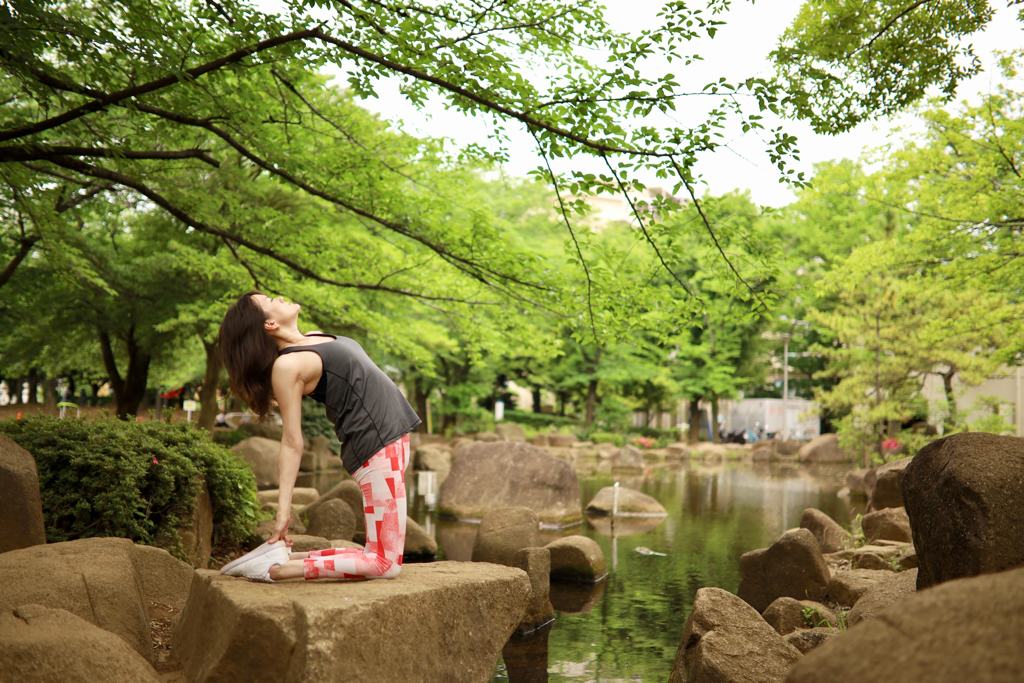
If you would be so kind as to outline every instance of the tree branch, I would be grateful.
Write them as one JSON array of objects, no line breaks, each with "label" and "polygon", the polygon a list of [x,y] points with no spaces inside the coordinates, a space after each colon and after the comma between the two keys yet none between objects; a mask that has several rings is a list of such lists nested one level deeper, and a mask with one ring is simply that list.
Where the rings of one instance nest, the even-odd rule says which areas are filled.
[{"label": "tree branch", "polygon": [[[319,28],[296,31],[266,39],[257,43],[243,47],[226,55],[180,73],[171,74],[140,85],[126,88],[110,93],[55,116],[27,126],[0,131],[0,141],[30,136],[65,124],[88,114],[129,99],[157,91],[184,80],[192,80],[210,72],[240,61],[246,57],[292,42],[305,40],[322,34]],[[4,49],[0,49],[0,59],[7,61],[18,58]]]},{"label": "tree branch", "polygon": [[196,158],[216,168],[220,165],[218,161],[209,155],[208,151],[199,149],[187,150],[124,150],[104,148],[32,144],[24,145],[0,146],[0,163],[46,160],[56,156],[80,156],[109,158],[172,160],[177,159]]}]

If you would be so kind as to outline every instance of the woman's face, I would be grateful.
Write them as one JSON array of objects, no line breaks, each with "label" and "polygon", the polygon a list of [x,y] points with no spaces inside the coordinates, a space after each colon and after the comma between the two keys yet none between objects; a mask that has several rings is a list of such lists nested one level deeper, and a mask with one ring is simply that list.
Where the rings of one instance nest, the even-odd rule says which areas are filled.
[{"label": "woman's face", "polygon": [[262,294],[254,294],[251,298],[263,311],[267,319],[267,323],[273,321],[277,324],[271,327],[283,326],[294,323],[297,318],[300,309],[300,305],[296,303],[291,303],[282,298],[271,298]]}]

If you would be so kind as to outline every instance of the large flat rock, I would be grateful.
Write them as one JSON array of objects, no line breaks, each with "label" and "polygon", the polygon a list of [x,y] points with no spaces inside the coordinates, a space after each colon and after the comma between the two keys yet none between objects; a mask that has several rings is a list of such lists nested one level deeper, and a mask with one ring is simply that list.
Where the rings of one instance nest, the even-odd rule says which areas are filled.
[{"label": "large flat rock", "polygon": [[542,524],[554,526],[568,526],[580,522],[582,518],[578,480],[572,465],[549,455],[544,449],[522,442],[472,442],[456,447],[450,472],[439,491],[438,508],[443,515],[463,520],[480,520],[486,512],[502,507],[521,506],[534,510]]},{"label": "large flat rock", "polygon": [[285,581],[272,584],[251,582],[202,569],[196,572],[189,599],[173,636],[188,681],[237,680],[310,681],[484,681],[489,680],[502,648],[523,617],[531,594],[531,583],[525,571],[492,563],[444,562],[405,565],[400,575],[392,580],[341,581]]}]

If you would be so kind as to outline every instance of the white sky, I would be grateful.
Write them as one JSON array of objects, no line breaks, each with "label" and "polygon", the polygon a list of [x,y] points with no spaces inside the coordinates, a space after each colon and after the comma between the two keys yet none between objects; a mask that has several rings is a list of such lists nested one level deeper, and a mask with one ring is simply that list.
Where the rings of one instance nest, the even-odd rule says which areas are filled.
[{"label": "white sky", "polygon": [[[726,21],[714,40],[683,47],[703,55],[704,60],[687,67],[655,61],[644,66],[654,73],[673,71],[685,89],[698,90],[706,83],[722,76],[733,79],[771,75],[772,69],[767,57],[783,30],[791,23],[803,0],[764,0],[756,3],[734,0],[732,10],[720,18]],[[778,181],[779,174],[764,152],[764,142],[749,134],[730,141],[729,148],[703,156],[699,168],[711,193],[718,194],[737,188],[748,190],[756,203],[778,207],[794,199],[791,189]],[[411,134],[449,138],[459,146],[469,143],[488,144],[487,136],[490,120],[482,118],[473,119],[447,107],[442,97],[433,98],[422,110],[414,107],[398,92],[397,79],[381,83],[377,88],[379,98],[362,101],[364,106],[391,122],[402,122],[402,128]],[[831,159],[854,158],[893,139],[899,129],[908,135],[921,128],[913,116],[904,114],[891,121],[864,124],[840,136],[816,136],[805,123],[786,121],[787,130],[798,137],[801,157],[796,166],[810,175],[812,164]],[[961,85],[957,99],[974,97],[993,88],[999,77],[995,64],[995,52],[1024,47],[1024,34],[1015,13],[997,1],[997,16],[984,32],[971,37],[984,68],[981,74]],[[606,0],[608,22],[622,31],[634,32],[657,25],[656,14],[663,0]],[[523,175],[543,162],[535,153],[532,138],[514,124],[507,129],[511,132],[510,159],[504,170],[511,175]],[[704,105],[687,98],[680,104],[681,113],[674,114],[675,122],[692,125],[693,115],[687,120],[686,109],[697,110]],[[571,162],[558,162],[556,171],[567,171]],[[257,0],[267,10],[276,0]],[[766,118],[766,127],[779,122]],[[596,166],[586,166],[586,170],[599,170]]]}]

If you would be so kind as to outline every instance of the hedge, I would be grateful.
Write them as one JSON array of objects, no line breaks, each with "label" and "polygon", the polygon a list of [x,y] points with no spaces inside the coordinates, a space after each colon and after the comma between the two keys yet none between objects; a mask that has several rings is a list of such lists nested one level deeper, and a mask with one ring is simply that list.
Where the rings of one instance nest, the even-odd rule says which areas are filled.
[{"label": "hedge", "polygon": [[113,419],[60,419],[48,416],[36,416],[16,421],[0,421],[0,429],[34,456],[38,471],[47,541],[55,542],[95,536],[122,536],[144,544],[160,545],[179,558],[185,559],[177,529],[188,522],[198,493],[200,477],[205,480],[212,505],[214,526],[213,541],[214,548],[233,548],[252,541],[259,512],[254,475],[248,465],[236,455],[211,440],[207,432],[185,423],[169,424],[154,421],[139,423]]}]

